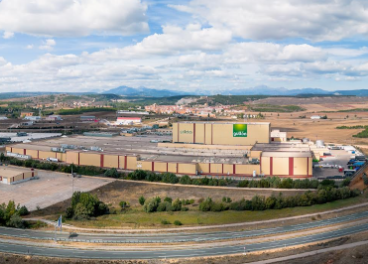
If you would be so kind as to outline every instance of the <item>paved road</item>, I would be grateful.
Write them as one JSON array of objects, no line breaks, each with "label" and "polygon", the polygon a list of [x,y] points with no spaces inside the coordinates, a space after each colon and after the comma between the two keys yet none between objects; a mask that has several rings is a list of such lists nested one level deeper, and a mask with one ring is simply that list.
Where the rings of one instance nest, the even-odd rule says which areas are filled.
[{"label": "paved road", "polygon": [[53,232],[49,232],[29,230],[25,230],[0,227],[0,235],[11,237],[18,237],[41,240],[74,241],[94,243],[169,243],[210,241],[231,239],[255,237],[255,236],[272,235],[282,233],[291,232],[314,228],[362,219],[368,217],[368,211],[365,211],[340,217],[300,224],[264,229],[248,231],[228,232],[198,233],[177,233],[155,234],[131,234],[127,235],[99,234],[78,234],[71,238],[69,233],[57,233],[56,236]]},{"label": "paved road", "polygon": [[[97,250],[88,250],[57,248],[50,248],[25,245],[18,245],[0,242],[0,252],[5,252],[17,254],[30,254],[40,256],[48,256],[64,258],[97,259],[149,259],[172,258],[182,258],[195,257],[214,256],[240,253],[244,252],[244,245],[238,246],[231,246],[211,247],[198,249],[176,250],[157,250],[135,251],[124,250],[116,251],[110,251],[101,249]],[[368,224],[364,224],[338,230],[311,235],[302,237],[266,242],[251,244],[246,245],[246,251],[249,252],[280,248],[311,243],[353,234],[368,230]]]}]

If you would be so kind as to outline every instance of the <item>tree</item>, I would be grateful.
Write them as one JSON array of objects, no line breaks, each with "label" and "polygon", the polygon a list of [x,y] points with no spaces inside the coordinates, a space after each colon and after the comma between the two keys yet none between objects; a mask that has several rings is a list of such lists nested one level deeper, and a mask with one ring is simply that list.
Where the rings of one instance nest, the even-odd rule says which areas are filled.
[{"label": "tree", "polygon": [[172,206],[172,210],[175,211],[180,211],[182,207],[182,202],[178,199],[177,199],[173,201]]},{"label": "tree", "polygon": [[148,213],[154,212],[158,210],[157,209],[161,201],[161,199],[157,199],[160,197],[155,197],[157,198],[152,198],[148,200],[145,201],[144,206],[144,211]]},{"label": "tree", "polygon": [[6,160],[6,158],[3,152],[2,154],[1,152],[0,157],[0,161],[2,162]]},{"label": "tree", "polygon": [[140,195],[139,200],[140,205],[142,205],[143,206],[145,202],[145,199],[142,195],[141,197]]},{"label": "tree", "polygon": [[120,206],[122,210],[124,210],[130,205],[125,201],[120,201],[119,206]]},{"label": "tree", "polygon": [[112,168],[110,169],[105,171],[104,176],[114,178],[119,178],[120,176],[120,175],[116,168]]},{"label": "tree", "polygon": [[187,175],[183,175],[185,176],[180,177],[179,182],[181,184],[191,184],[191,178]]}]

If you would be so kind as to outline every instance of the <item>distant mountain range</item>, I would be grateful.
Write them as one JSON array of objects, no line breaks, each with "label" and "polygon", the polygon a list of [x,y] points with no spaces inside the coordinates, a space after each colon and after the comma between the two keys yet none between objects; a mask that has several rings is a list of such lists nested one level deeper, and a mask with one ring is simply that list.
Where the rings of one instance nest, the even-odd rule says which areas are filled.
[{"label": "distant mountain range", "polygon": [[228,95],[259,95],[282,96],[289,96],[306,95],[304,94],[313,95],[337,95],[368,96],[368,89],[354,90],[327,91],[322,89],[316,88],[288,89],[281,87],[277,88],[273,88],[263,85],[249,88],[228,90],[221,90],[211,91],[201,90],[192,92],[188,92],[168,90],[167,89],[163,90],[147,88],[146,87],[134,88],[126,86],[122,86],[101,92],[107,94],[113,94],[129,96],[161,97],[164,97],[180,95],[213,95],[217,94]]},{"label": "distant mountain range", "polygon": [[[126,86],[122,86],[108,90],[95,90],[88,92],[83,92],[67,93],[77,95],[96,94],[112,94],[124,96],[156,97],[166,97],[182,95],[214,95],[218,94],[227,95],[251,95],[286,96],[290,96],[307,95],[311,96],[316,95],[332,95],[353,96],[368,97],[368,89],[350,90],[343,90],[329,91],[317,88],[287,89],[282,87],[274,88],[263,85],[254,87],[241,89],[217,90],[211,91],[205,90],[189,91],[189,92],[164,89],[153,89],[144,87],[134,88]],[[0,100],[3,99],[21,97],[26,97],[55,94],[62,94],[62,92],[11,92],[9,93],[0,93]]]},{"label": "distant mountain range", "polygon": [[101,92],[107,94],[113,94],[129,96],[134,96],[155,97],[164,97],[180,95],[185,95],[190,93],[168,90],[165,90],[153,89],[142,87],[138,88],[134,88],[126,86],[121,86],[116,88]]}]

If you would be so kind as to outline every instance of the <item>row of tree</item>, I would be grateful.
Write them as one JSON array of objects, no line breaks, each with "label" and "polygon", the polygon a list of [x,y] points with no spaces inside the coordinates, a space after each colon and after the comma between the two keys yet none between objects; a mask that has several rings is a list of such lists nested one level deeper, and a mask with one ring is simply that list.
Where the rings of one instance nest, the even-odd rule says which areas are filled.
[{"label": "row of tree", "polygon": [[126,179],[136,180],[141,181],[160,182],[176,184],[176,183],[185,184],[201,185],[220,186],[225,186],[231,183],[230,180],[207,178],[207,177],[196,179],[192,179],[187,175],[180,177],[177,176],[173,173],[156,173],[148,171],[140,170],[135,170],[127,175]]},{"label": "row of tree", "polygon": [[[238,183],[238,187],[257,188],[268,188],[299,189],[314,189],[321,188],[332,187],[336,186],[336,182],[333,180],[326,179],[320,182],[316,179],[311,180],[307,179],[299,180],[301,179],[294,180],[290,178],[286,178],[282,179],[278,177],[267,177],[259,180],[243,180]],[[350,184],[350,178],[346,178],[342,183],[344,187]]]},{"label": "row of tree", "polygon": [[142,205],[142,201],[144,201],[143,203],[143,207],[144,211],[148,213],[157,212],[162,212],[169,211],[167,212],[180,211],[186,211],[189,209],[186,207],[183,206],[194,202],[194,199],[193,202],[186,200],[175,199],[174,201],[171,197],[167,197],[162,201],[160,197],[156,197],[145,200],[143,197],[140,197],[139,201]]},{"label": "row of tree", "polygon": [[309,191],[299,195],[294,196],[284,197],[281,192],[278,196],[273,196],[268,197],[256,195],[250,200],[240,199],[242,200],[229,203],[225,202],[216,202],[209,198],[200,203],[199,208],[202,211],[213,211],[217,212],[227,210],[232,210],[241,211],[245,210],[256,211],[261,211],[269,209],[279,209],[291,207],[304,206],[310,206],[316,204],[321,204],[347,198],[359,196],[360,192],[359,190],[352,191],[347,187],[340,188],[332,188],[320,189],[316,192]]}]

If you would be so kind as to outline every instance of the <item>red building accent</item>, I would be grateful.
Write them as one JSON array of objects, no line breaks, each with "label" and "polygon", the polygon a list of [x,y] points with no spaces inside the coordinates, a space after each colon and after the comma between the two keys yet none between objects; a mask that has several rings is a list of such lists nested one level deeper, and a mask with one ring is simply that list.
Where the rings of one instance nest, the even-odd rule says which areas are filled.
[{"label": "red building accent", "polygon": [[236,175],[236,166],[237,165],[233,164],[233,175]]},{"label": "red building accent", "polygon": [[100,156],[100,167],[103,168],[104,166],[104,156],[102,153]]},{"label": "red building accent", "polygon": [[155,165],[154,167],[154,162],[152,162],[152,172],[154,172],[155,168],[154,170]]},{"label": "red building accent", "polygon": [[307,158],[307,176],[310,176],[309,166],[310,158]]},{"label": "red building accent", "polygon": [[125,156],[125,160],[124,167],[125,171],[127,168],[127,156]]},{"label": "red building accent", "polygon": [[196,141],[196,123],[194,123],[193,126],[193,142],[195,145]]},{"label": "red building accent", "polygon": [[293,157],[289,157],[289,175],[292,176],[294,175],[294,159]]},{"label": "red building accent", "polygon": [[270,176],[273,176],[273,157],[270,157]]}]

